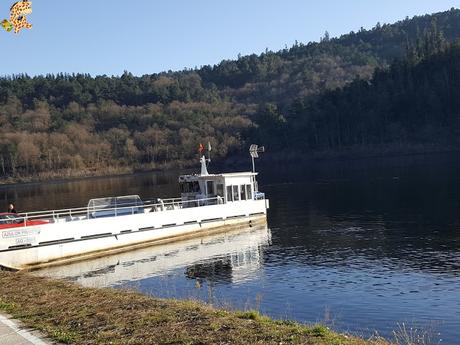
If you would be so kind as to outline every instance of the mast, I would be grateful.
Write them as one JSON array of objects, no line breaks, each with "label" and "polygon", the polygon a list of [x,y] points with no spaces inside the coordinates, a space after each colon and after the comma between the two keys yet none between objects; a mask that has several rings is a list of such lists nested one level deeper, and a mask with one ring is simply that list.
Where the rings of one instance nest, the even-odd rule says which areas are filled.
[{"label": "mast", "polygon": [[209,175],[208,171],[207,170],[207,160],[204,155],[200,158],[201,168],[201,176],[205,176]]},{"label": "mast", "polygon": [[[209,141],[207,145],[208,153],[208,157],[207,159],[205,155],[203,155],[200,157],[201,169],[201,174],[202,176],[206,176],[209,175],[207,168],[207,166],[211,161],[211,151],[212,149],[211,144]],[[204,150],[204,146],[200,142],[199,149],[200,155]]]}]

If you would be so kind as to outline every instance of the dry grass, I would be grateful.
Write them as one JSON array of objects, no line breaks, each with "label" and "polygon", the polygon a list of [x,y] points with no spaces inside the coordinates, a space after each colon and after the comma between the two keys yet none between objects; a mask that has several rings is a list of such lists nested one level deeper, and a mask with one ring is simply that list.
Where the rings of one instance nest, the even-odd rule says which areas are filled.
[{"label": "dry grass", "polygon": [[393,332],[396,344],[401,345],[436,345],[441,343],[440,334],[435,331],[434,325],[431,325],[431,327],[419,327],[416,325],[407,325],[406,323],[398,324],[398,328]]},{"label": "dry grass", "polygon": [[0,310],[8,313],[29,326],[42,331],[54,339],[67,344],[247,344],[334,344],[341,345],[388,344],[382,340],[367,341],[350,336],[337,334],[320,325],[310,327],[287,321],[275,321],[254,311],[242,312],[233,312],[222,310],[194,301],[165,300],[148,297],[134,292],[111,289],[93,289],[81,287],[75,284],[36,277],[25,273],[0,272]]}]

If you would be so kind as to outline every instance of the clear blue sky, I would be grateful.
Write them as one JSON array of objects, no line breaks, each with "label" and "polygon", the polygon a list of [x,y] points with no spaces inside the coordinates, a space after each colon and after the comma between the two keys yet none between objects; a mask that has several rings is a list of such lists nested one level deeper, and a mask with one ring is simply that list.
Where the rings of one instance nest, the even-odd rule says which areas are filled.
[{"label": "clear blue sky", "polygon": [[[327,29],[333,37],[362,27],[371,28],[377,23],[391,23],[409,16],[426,14],[460,7],[460,0],[289,0],[111,0],[33,0],[33,12],[28,19],[34,26],[32,30],[22,30],[18,36],[0,29],[0,75],[27,73],[31,75],[61,72],[83,72],[93,74],[120,75],[125,69],[136,75],[187,68],[217,63],[223,59],[235,59],[239,52],[243,55],[262,52],[267,48],[275,51],[292,45],[296,39],[300,42],[317,41]],[[9,8],[15,0],[0,0],[0,20],[9,16]]]}]

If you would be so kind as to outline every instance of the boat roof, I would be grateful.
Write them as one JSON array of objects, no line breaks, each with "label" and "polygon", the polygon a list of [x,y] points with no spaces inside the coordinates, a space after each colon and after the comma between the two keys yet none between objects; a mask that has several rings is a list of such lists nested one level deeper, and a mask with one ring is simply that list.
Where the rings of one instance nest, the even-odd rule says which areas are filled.
[{"label": "boat roof", "polygon": [[210,175],[217,176],[229,177],[246,176],[255,176],[259,173],[249,172],[235,172],[233,173],[228,173],[216,174],[212,174]]},{"label": "boat roof", "polygon": [[215,177],[222,177],[227,178],[236,177],[251,176],[255,176],[259,174],[256,172],[233,172],[235,173],[231,173],[211,174],[206,175],[196,174],[191,174],[181,175],[181,177],[200,177],[204,178]]}]

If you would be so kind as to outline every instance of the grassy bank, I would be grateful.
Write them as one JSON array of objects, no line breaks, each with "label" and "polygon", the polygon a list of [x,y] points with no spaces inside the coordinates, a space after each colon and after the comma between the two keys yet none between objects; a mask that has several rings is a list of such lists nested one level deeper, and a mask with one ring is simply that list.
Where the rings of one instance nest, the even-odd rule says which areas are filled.
[{"label": "grassy bank", "polygon": [[272,320],[254,311],[238,312],[220,310],[194,301],[165,300],[148,297],[137,293],[112,289],[96,289],[84,288],[72,283],[41,278],[25,273],[0,272],[0,310],[20,320],[26,325],[39,330],[60,342],[71,344],[230,344],[310,344],[315,345],[388,344],[382,340],[369,341],[349,336],[336,334],[325,327],[319,325],[308,327],[293,322]]}]

